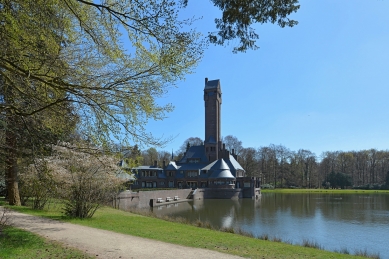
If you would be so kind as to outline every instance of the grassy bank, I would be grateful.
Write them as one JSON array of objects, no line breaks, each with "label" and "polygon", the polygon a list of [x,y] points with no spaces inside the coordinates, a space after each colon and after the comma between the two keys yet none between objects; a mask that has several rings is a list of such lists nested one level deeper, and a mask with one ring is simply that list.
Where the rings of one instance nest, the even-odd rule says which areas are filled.
[{"label": "grassy bank", "polygon": [[389,190],[370,190],[350,189],[284,189],[278,188],[276,189],[264,189],[260,191],[263,193],[326,193],[347,194],[354,194],[359,193],[363,194],[384,193],[389,194]]},{"label": "grassy bank", "polygon": [[29,232],[24,231],[19,229],[10,227],[11,228],[6,228],[4,232],[0,236],[0,258],[10,258],[8,259],[17,258],[72,258],[76,259],[87,258],[93,258],[77,250],[62,246],[62,245],[56,242],[49,241],[43,238]]},{"label": "grassy bank", "polygon": [[164,220],[121,211],[106,207],[98,210],[93,218],[81,220],[77,219],[71,219],[62,217],[58,206],[52,206],[50,210],[40,211],[34,211],[24,207],[13,208],[21,212],[62,220],[72,223],[116,232],[126,234],[192,247],[204,248],[226,253],[252,258],[364,258],[343,254],[335,253],[317,249],[257,239],[235,234],[218,231],[175,222],[171,222]]}]

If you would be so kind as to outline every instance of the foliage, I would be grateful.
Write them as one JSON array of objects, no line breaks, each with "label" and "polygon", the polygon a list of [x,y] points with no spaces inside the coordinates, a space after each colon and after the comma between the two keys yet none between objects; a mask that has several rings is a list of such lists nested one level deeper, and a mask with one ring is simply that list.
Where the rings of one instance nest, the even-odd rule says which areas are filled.
[{"label": "foliage", "polygon": [[9,208],[5,207],[0,207],[0,238],[6,228],[10,227],[11,223],[12,225],[11,211]]},{"label": "foliage", "polygon": [[174,155],[175,159],[175,160],[179,160],[183,157],[185,152],[186,152],[188,147],[193,146],[197,146],[202,145],[204,144],[202,139],[198,137],[189,137],[189,138],[185,140],[179,148],[180,149],[176,150]]},{"label": "foliage", "polygon": [[343,189],[348,186],[350,186],[352,185],[351,181],[351,177],[348,175],[343,173],[339,173],[331,172],[325,179],[324,183],[323,181],[323,186],[326,186],[327,181],[328,182],[331,188],[339,188]]},{"label": "foliage", "polygon": [[[73,105],[77,114],[84,123],[79,125],[81,131],[88,136],[89,140],[99,143],[105,143],[113,137],[122,139],[119,134],[149,143],[160,144],[161,142],[147,134],[143,126],[147,119],[163,119],[165,112],[171,111],[171,105],[161,106],[155,102],[155,98],[162,96],[175,81],[183,78],[196,64],[202,55],[202,46],[197,33],[189,29],[190,21],[179,21],[176,1],[157,1],[151,0],[145,2],[107,1],[47,0],[30,1],[6,1],[1,10],[5,18],[2,33],[5,45],[1,54],[2,77],[6,87],[19,94],[20,98],[40,105],[36,106],[25,105],[17,100],[12,103],[4,101],[2,108],[20,116],[28,116],[59,105],[61,103],[69,103]],[[123,38],[128,41],[126,47],[122,42]]]},{"label": "foliage", "polygon": [[32,199],[31,205],[33,209],[43,209],[47,203],[51,198],[63,199],[65,205],[64,212],[67,216],[83,218],[92,217],[96,210],[103,204],[111,200],[114,195],[124,186],[125,179],[118,176],[123,173],[119,168],[115,157],[102,154],[99,150],[92,151],[92,149],[88,148],[89,153],[81,152],[73,146],[61,147],[63,146],[53,146],[54,152],[52,156],[37,160],[23,169],[21,175],[22,196]]},{"label": "foliage", "polygon": [[35,159],[33,164],[28,165],[21,169],[20,176],[20,192],[22,203],[22,205],[26,205],[26,201],[31,198],[32,199],[31,208],[36,209],[42,210],[46,205],[49,202],[50,198],[54,198],[58,197],[58,191],[60,187],[53,170],[49,168],[48,164],[48,160],[42,159]]},{"label": "foliage", "polygon": [[[208,36],[210,42],[218,45],[224,45],[229,41],[239,39],[239,44],[233,50],[234,53],[240,52],[244,52],[249,49],[255,49],[259,48],[254,44],[259,37],[252,25],[252,24],[257,23],[263,24],[270,22],[274,24],[276,23],[282,28],[286,26],[292,27],[297,24],[297,21],[287,18],[290,14],[295,12],[299,9],[298,0],[285,0],[281,1],[261,0],[248,0],[244,1],[236,0],[211,0],[212,3],[222,11],[222,18],[215,18],[216,27],[218,31],[209,33]],[[186,5],[189,0],[181,0]]]},{"label": "foliage", "polygon": [[263,184],[262,186],[261,184],[261,189],[274,189],[274,186],[273,186],[269,184]]},{"label": "foliage", "polygon": [[239,156],[243,148],[242,143],[238,138],[232,135],[228,135],[224,137],[222,137],[222,143],[225,144],[226,149],[230,151],[231,153],[234,148],[234,153]]},{"label": "foliage", "polygon": [[66,216],[81,218],[88,218],[92,217],[98,208],[103,204],[111,200],[114,195],[123,187],[124,182],[121,178],[117,177],[120,171],[114,158],[100,154],[91,154],[75,152],[65,148],[57,147],[57,153],[54,157],[50,159],[49,168],[56,173],[56,181],[60,187],[59,192],[59,197],[65,201],[65,205],[64,212]]},{"label": "foliage", "polygon": [[[191,20],[179,20],[177,4],[172,0],[162,1],[150,0],[146,2],[61,0],[4,0],[0,6],[1,23],[0,30],[0,121],[5,130],[5,141],[3,148],[6,166],[10,204],[19,204],[17,158],[21,157],[24,150],[24,143],[30,141],[45,147],[61,139],[77,125],[77,131],[82,133],[82,138],[101,147],[107,148],[113,137],[123,142],[136,141],[148,144],[162,145],[166,140],[155,138],[145,130],[144,126],[149,119],[159,120],[165,118],[165,113],[172,110],[172,104],[158,104],[155,99],[163,96],[167,89],[190,73],[202,56],[203,46],[198,34],[189,28]],[[28,153],[35,155],[37,150],[33,144]],[[53,137],[48,142],[47,134]]]},{"label": "foliage", "polygon": [[122,171],[130,174],[131,168],[133,168],[143,164],[143,158],[141,152],[137,144],[133,146],[122,146],[117,150],[113,151],[118,154],[118,159],[120,159],[119,166],[120,166]]}]

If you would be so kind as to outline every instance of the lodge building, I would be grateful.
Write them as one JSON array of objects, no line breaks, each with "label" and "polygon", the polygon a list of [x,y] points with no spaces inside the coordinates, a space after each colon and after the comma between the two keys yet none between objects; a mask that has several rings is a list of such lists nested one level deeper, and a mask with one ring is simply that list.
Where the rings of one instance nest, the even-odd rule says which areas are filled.
[{"label": "lodge building", "polygon": [[252,177],[246,177],[246,173],[244,169],[238,162],[234,149],[230,151],[226,149],[221,140],[221,112],[222,96],[220,80],[209,80],[205,78],[204,96],[205,112],[205,137],[203,145],[188,147],[182,158],[178,161],[173,161],[173,155],[170,163],[163,162],[163,166],[158,166],[156,162],[150,166],[139,166],[131,169],[136,178],[133,184],[132,189],[151,188],[190,188],[194,189],[199,188],[206,190],[221,190],[233,190],[240,197],[252,197],[259,193],[259,188],[260,184],[259,179]]}]

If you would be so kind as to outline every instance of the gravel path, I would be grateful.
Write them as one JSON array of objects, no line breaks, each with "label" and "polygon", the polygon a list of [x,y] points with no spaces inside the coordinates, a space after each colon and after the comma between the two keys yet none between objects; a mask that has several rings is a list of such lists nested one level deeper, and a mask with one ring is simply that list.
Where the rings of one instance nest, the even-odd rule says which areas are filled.
[{"label": "gravel path", "polygon": [[186,258],[241,258],[241,257],[234,256],[209,250],[182,246],[123,234],[72,224],[24,214],[12,211],[12,220],[13,226],[35,233],[48,239],[57,241],[63,244],[83,251],[98,258],[153,258],[175,258],[179,259]]}]

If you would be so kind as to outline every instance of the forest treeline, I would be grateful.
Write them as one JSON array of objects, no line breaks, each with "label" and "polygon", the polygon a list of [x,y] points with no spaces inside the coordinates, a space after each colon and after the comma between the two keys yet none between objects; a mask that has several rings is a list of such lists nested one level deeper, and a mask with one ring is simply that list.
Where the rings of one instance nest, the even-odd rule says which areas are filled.
[{"label": "forest treeline", "polygon": [[[250,147],[243,147],[241,142],[234,136],[229,135],[223,138],[223,142],[229,150],[235,149],[235,151],[238,155],[238,161],[246,171],[249,176],[261,177],[262,185],[266,187],[287,188],[293,187],[302,188],[352,188],[375,189],[387,189],[389,185],[389,150],[377,150],[373,148],[368,150],[352,151],[327,151],[318,155],[307,149],[301,149],[294,151],[282,145],[276,145],[272,144],[258,148]],[[170,161],[172,157],[172,152],[162,150],[158,151],[154,148],[150,148],[142,151],[138,150],[138,154],[141,158],[141,163],[145,165],[153,165],[155,160],[161,167],[164,161]],[[188,138],[182,145],[173,155],[173,160],[180,160],[188,145],[201,145],[203,141],[199,138]]]}]

